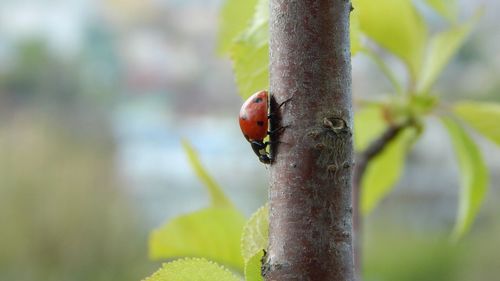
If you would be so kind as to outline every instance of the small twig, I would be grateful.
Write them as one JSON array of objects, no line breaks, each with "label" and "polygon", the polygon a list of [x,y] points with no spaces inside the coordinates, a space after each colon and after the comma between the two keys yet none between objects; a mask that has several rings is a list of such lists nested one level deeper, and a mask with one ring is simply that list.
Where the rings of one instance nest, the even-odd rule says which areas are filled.
[{"label": "small twig", "polygon": [[357,155],[356,160],[356,167],[355,171],[359,177],[355,177],[354,182],[359,184],[369,161],[375,157],[382,152],[389,142],[396,138],[401,131],[408,126],[409,126],[409,122],[398,125],[393,125],[387,128],[385,132],[377,139],[372,142],[363,152]]}]

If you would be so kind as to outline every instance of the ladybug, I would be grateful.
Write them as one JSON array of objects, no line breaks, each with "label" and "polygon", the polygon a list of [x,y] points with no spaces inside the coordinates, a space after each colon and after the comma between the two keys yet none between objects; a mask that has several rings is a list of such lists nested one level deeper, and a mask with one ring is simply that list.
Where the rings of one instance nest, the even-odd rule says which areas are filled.
[{"label": "ladybug", "polygon": [[[239,123],[243,134],[246,139],[250,143],[253,150],[263,164],[270,164],[272,160],[271,154],[267,152],[267,147],[271,141],[265,143],[264,139],[269,135],[272,136],[272,134],[284,128],[283,126],[273,131],[269,131],[270,119],[274,116],[270,111],[271,106],[270,105],[272,98],[267,91],[263,90],[252,95],[245,101],[240,110],[239,117]],[[289,99],[279,105],[279,109]]]}]

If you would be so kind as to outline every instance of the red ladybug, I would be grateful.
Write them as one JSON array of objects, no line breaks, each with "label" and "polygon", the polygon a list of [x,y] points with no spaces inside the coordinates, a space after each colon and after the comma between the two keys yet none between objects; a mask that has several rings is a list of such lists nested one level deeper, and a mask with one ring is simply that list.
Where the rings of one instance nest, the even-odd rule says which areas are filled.
[{"label": "red ladybug", "polygon": [[270,142],[264,142],[265,137],[269,134],[269,118],[270,114],[269,110],[270,106],[270,98],[267,91],[263,90],[256,93],[249,97],[242,106],[239,115],[239,121],[240,127],[246,139],[250,143],[253,150],[259,158],[260,161],[265,164],[270,164],[272,159],[266,149],[269,143]]}]

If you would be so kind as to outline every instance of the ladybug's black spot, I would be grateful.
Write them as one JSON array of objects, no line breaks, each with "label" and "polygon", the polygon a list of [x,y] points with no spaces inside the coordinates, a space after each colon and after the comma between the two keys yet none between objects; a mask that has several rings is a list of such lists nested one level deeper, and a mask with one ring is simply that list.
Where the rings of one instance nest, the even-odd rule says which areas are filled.
[{"label": "ladybug's black spot", "polygon": [[257,125],[259,126],[263,126],[264,124],[264,122],[262,121],[257,121]]},{"label": "ladybug's black spot", "polygon": [[259,97],[255,99],[254,102],[254,103],[258,103],[262,102],[262,98]]}]

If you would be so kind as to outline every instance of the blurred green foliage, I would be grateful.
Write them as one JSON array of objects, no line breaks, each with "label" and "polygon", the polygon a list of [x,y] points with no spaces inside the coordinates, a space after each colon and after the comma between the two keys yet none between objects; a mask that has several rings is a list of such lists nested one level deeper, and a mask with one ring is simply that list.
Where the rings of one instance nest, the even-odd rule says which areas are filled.
[{"label": "blurred green foliage", "polygon": [[451,281],[466,280],[459,278],[457,270],[460,253],[460,249],[449,244],[445,238],[434,239],[427,237],[416,237],[410,233],[401,232],[401,230],[391,229],[391,231],[382,230],[369,240],[375,243],[366,243],[364,262],[365,265],[363,274],[364,280],[369,281],[381,280],[390,281],[420,281],[424,280]]},{"label": "blurred green foliage", "polygon": [[78,61],[69,61],[65,62],[52,55],[48,49],[45,42],[40,40],[29,40],[27,41],[22,41],[16,44],[16,63],[4,73],[0,77],[0,88],[2,92],[2,98],[3,102],[12,101],[21,102],[25,102],[37,100],[51,100],[60,103],[64,103],[74,99],[80,93],[76,66]]},{"label": "blurred green foliage", "polygon": [[244,216],[234,206],[225,194],[222,189],[208,173],[203,166],[195,150],[187,140],[183,140],[183,147],[191,166],[207,190],[211,199],[210,206],[201,210],[175,218],[152,232],[149,241],[149,251],[151,259],[167,259],[185,256],[207,258],[228,265],[237,270],[242,271],[244,267],[240,247],[240,239],[245,221]]},{"label": "blurred green foliage", "polygon": [[498,125],[498,120],[500,120],[500,104],[496,103],[492,103],[471,101],[462,101],[454,104],[453,110],[458,116],[464,120],[473,128],[482,134],[482,135],[498,145],[500,145],[500,128]]},{"label": "blurred green foliage", "polygon": [[441,118],[451,138],[456,154],[457,159],[462,171],[461,176],[462,188],[460,191],[458,209],[458,222],[455,226],[453,233],[453,238],[458,239],[469,229],[481,206],[488,184],[489,178],[488,171],[480,153],[479,149],[473,140],[459,124],[450,118]]},{"label": "blurred green foliage", "polygon": [[481,231],[475,231],[463,238],[459,244],[451,243],[446,234],[437,232],[425,233],[416,233],[408,228],[409,222],[402,225],[393,223],[383,217],[394,211],[394,206],[381,209],[376,219],[371,219],[369,223],[369,235],[365,235],[363,265],[364,263],[363,280],[370,281],[382,280],[387,281],[419,281],[423,280],[440,281],[496,280],[498,276],[498,253],[500,249],[500,238],[497,234],[500,229],[500,224],[496,218],[488,221],[488,224],[481,224]]},{"label": "blurred green foliage", "polygon": [[367,0],[353,0],[354,9],[353,13],[358,14],[361,32],[381,46],[404,61],[411,77],[416,79],[420,71],[428,34],[428,28],[424,20],[423,16],[419,13],[411,0],[398,0],[400,1],[386,0],[373,1]]},{"label": "blurred green foliage", "polygon": [[239,276],[244,277],[246,281],[262,281],[260,270],[263,251],[268,242],[268,208],[265,206],[256,211],[246,223],[244,218],[227,198],[220,187],[211,178],[200,162],[196,152],[185,139],[183,145],[191,165],[206,188],[212,198],[210,207],[191,213],[179,216],[168,222],[163,226],[153,231],[150,237],[150,244],[149,251],[152,259],[169,259],[181,257],[191,257],[181,260],[177,260],[167,263],[159,270],[147,279],[153,281],[190,280],[196,276],[197,280],[215,281],[224,280],[241,280],[227,272],[222,266],[200,258],[208,258],[231,268]]},{"label": "blurred green foliage", "polygon": [[62,59],[49,51],[44,41],[30,40],[17,42],[15,55],[11,59],[15,62],[0,73],[0,280],[44,280],[51,281],[74,280],[138,280],[155,265],[145,262],[147,233],[139,215],[116,177],[114,147],[107,120],[106,105],[102,100],[88,94],[95,90],[110,99],[113,95],[110,88],[94,80],[91,88],[82,84],[80,72],[85,62],[80,58]]},{"label": "blurred green foliage", "polygon": [[51,281],[70,280],[137,280],[150,266],[143,262],[145,255],[145,237],[136,211],[130,207],[129,200],[119,189],[114,176],[112,150],[110,146],[75,137],[47,120],[47,116],[23,110],[2,120],[0,127],[0,217],[1,225],[0,242],[0,280],[46,280]]},{"label": "blurred green foliage", "polygon": [[243,262],[240,251],[240,238],[245,219],[241,214],[233,208],[227,207],[210,207],[186,215],[180,216],[170,221],[163,226],[153,231],[150,238],[150,257],[156,260],[187,256],[196,257],[205,257],[232,267],[239,270],[243,270]]},{"label": "blurred green foliage", "polygon": [[[201,210],[174,218],[152,232],[149,241],[149,254],[151,258],[156,260],[183,257],[201,257],[222,263],[236,270],[243,271],[244,265],[240,248],[240,239],[245,221],[244,216],[234,206],[220,187],[204,168],[195,150],[187,140],[183,140],[182,145],[192,168],[208,192],[211,202],[210,206]],[[189,264],[189,260],[185,260]]]},{"label": "blurred green foliage", "polygon": [[187,140],[183,140],[182,145],[186,154],[188,158],[189,162],[197,176],[203,183],[209,193],[211,200],[211,205],[215,207],[234,207],[230,201],[224,193],[219,185],[215,181],[207,172],[204,168],[195,150]]},{"label": "blurred green foliage", "polygon": [[[245,99],[258,90],[269,88],[269,71],[268,67],[269,61],[269,44],[268,31],[269,27],[268,20],[269,17],[268,0],[258,0],[256,5],[251,9],[253,16],[252,20],[247,24],[241,27],[234,35],[232,43],[225,53],[229,54],[233,62],[235,77],[239,90],[240,95]],[[226,13],[234,13],[240,9],[238,1],[227,1],[225,9],[231,9]],[[219,45],[224,44],[225,40],[223,34],[219,34]],[[233,24],[225,21],[221,27],[223,30],[225,25],[231,25]],[[238,3],[237,5],[232,3]]]}]

